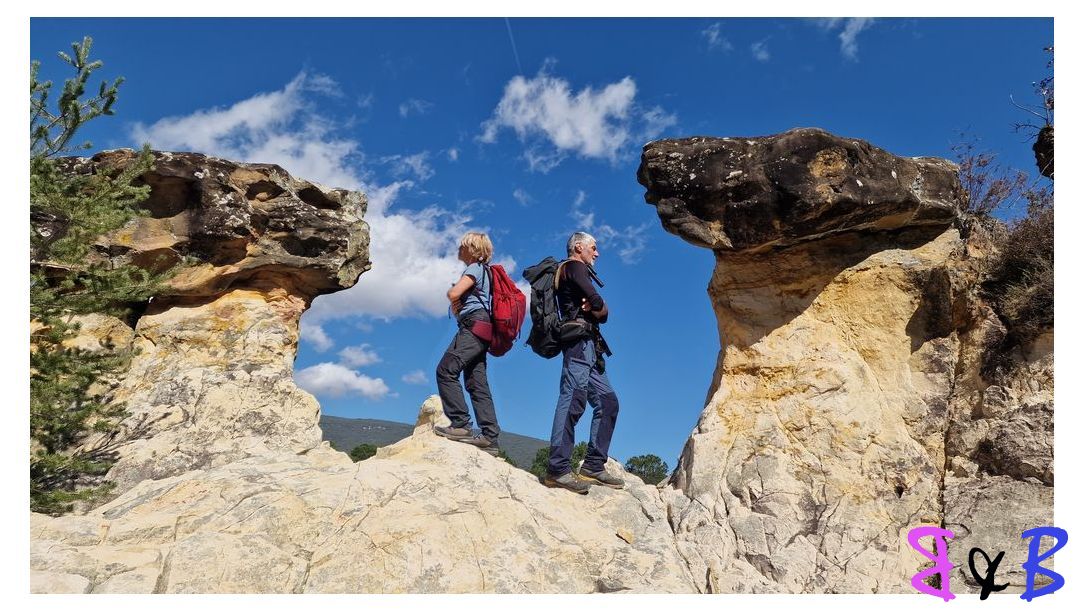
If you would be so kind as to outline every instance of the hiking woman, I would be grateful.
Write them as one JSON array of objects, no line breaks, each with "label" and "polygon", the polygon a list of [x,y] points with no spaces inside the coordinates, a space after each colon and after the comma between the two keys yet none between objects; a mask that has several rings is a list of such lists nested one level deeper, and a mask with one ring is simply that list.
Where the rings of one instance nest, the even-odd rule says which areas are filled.
[{"label": "hiking woman", "polygon": [[[487,352],[492,332],[490,312],[491,306],[492,278],[489,267],[493,252],[493,244],[485,233],[469,232],[462,237],[459,246],[458,258],[467,266],[460,278],[447,292],[451,310],[457,316],[458,330],[436,369],[436,379],[445,414],[451,422],[449,427],[434,426],[435,433],[444,437],[476,446],[495,456],[499,453],[498,438],[500,432],[487,379]],[[462,372],[481,433],[473,436],[471,422],[460,381]]]}]

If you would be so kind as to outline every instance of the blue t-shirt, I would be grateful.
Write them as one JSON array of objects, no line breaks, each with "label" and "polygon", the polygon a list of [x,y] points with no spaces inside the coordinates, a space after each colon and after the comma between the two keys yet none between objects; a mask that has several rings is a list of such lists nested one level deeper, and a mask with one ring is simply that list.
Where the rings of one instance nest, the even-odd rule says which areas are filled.
[{"label": "blue t-shirt", "polygon": [[490,276],[482,265],[476,262],[469,265],[462,274],[471,277],[476,282],[463,298],[463,305],[459,314],[460,318],[471,312],[482,310],[489,312],[491,300]]}]

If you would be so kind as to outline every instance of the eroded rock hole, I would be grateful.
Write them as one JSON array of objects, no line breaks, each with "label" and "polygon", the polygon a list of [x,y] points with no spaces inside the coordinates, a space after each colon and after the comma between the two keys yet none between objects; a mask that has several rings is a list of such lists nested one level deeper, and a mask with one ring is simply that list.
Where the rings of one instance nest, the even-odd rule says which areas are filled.
[{"label": "eroded rock hole", "polygon": [[314,257],[318,257],[331,248],[329,241],[317,236],[313,236],[302,238],[292,235],[287,235],[281,241],[282,248],[292,255],[309,258]]},{"label": "eroded rock hole", "polygon": [[189,204],[199,197],[195,194],[198,190],[193,181],[179,177],[165,176],[158,174],[145,174],[134,183],[138,185],[142,184],[151,186],[151,193],[142,206],[150,212],[150,216],[154,218],[167,218],[175,216],[190,208],[196,208]]},{"label": "eroded rock hole", "polygon": [[246,198],[249,200],[264,201],[275,198],[283,193],[284,189],[274,182],[266,180],[262,180],[251,184],[246,191]]},{"label": "eroded rock hole", "polygon": [[306,203],[318,208],[327,209],[335,209],[340,207],[340,203],[330,198],[314,186],[310,186],[298,191],[297,194],[300,199]]}]

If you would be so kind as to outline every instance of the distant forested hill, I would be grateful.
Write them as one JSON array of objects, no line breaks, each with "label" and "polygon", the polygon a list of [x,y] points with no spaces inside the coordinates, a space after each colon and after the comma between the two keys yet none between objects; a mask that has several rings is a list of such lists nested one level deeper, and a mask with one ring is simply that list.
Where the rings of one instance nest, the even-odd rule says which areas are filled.
[{"label": "distant forested hill", "polygon": [[[357,445],[368,443],[379,447],[389,445],[409,436],[413,431],[414,425],[389,421],[370,419],[356,419],[322,415],[319,424],[323,432],[323,438],[339,450],[348,452]],[[499,441],[502,449],[522,469],[530,469],[538,449],[549,446],[548,442],[538,439],[502,431]]]}]

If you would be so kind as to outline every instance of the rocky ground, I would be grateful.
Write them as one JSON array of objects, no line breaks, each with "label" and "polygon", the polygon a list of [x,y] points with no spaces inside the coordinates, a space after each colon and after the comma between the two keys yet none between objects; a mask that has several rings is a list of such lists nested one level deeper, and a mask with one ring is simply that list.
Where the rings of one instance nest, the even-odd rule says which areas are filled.
[{"label": "rocky ground", "polygon": [[[298,181],[275,166],[245,165],[188,154],[159,154],[148,218],[103,240],[101,256],[139,264],[159,257],[195,263],[131,325],[102,317],[87,320],[85,342],[110,335],[143,349],[128,375],[110,391],[134,413],[114,445],[120,459],[111,473],[120,496],[85,514],[31,517],[32,590],[39,592],[717,592],[876,593],[911,592],[910,579],[926,562],[907,542],[907,531],[923,523],[951,528],[954,592],[976,589],[963,565],[970,547],[1008,551],[998,576],[1020,592],[1024,546],[1014,547],[1024,529],[1051,524],[1053,492],[1053,332],[1000,355],[1005,328],[977,290],[986,262],[998,250],[982,226],[967,222],[955,166],[942,159],[897,157],[863,141],[801,128],[763,138],[691,138],[646,144],[638,176],[664,227],[695,246],[712,249],[718,262],[707,289],[717,316],[721,347],[707,403],[670,480],[651,488],[628,476],[627,490],[594,489],[586,498],[544,488],[533,477],[471,447],[437,438],[430,431],[440,406],[427,401],[414,435],[357,464],[320,443],[317,401],[291,382],[300,316],[315,295],[351,286],[368,265],[363,196]],[[127,154],[73,163],[82,172]]]}]

